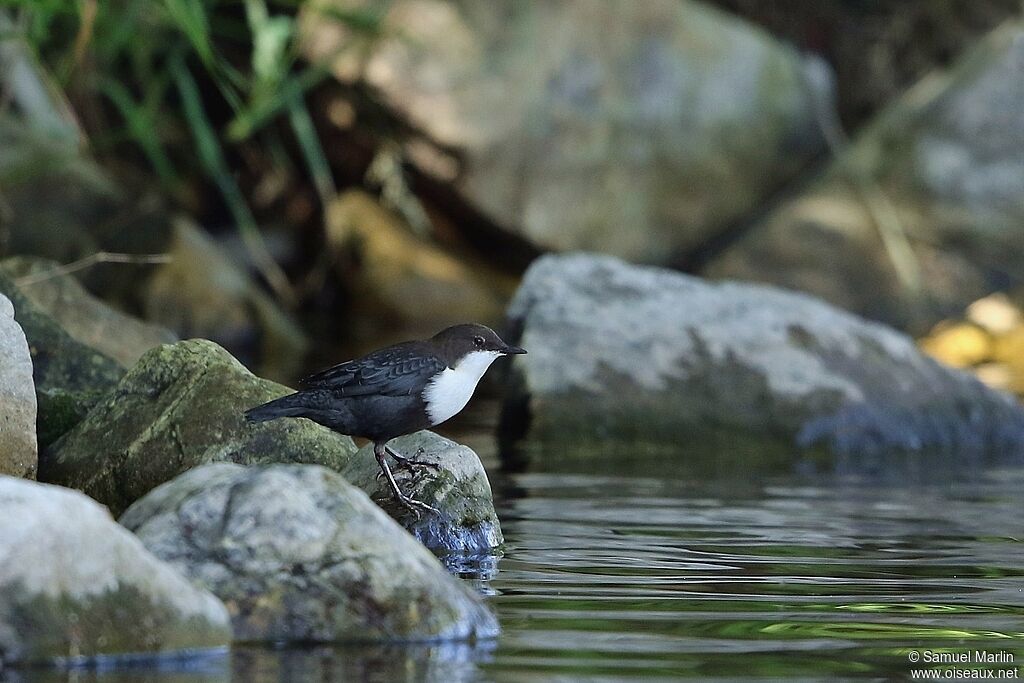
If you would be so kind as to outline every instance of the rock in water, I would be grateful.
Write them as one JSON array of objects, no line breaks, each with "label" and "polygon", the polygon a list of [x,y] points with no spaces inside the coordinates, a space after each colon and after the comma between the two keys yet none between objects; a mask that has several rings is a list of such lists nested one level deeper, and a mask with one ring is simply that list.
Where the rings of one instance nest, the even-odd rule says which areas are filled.
[{"label": "rock in water", "polygon": [[104,508],[78,492],[0,476],[0,664],[76,663],[102,656],[161,654],[228,645],[231,636],[228,612],[214,596],[197,587],[148,552],[134,536],[116,524]]},{"label": "rock in water", "polygon": [[423,514],[418,518],[407,508],[397,503],[386,481],[376,475],[380,472],[371,443],[360,449],[343,472],[347,480],[367,492],[374,500],[431,550],[465,553],[486,553],[501,545],[503,538],[494,508],[490,485],[485,471],[476,453],[469,448],[425,430],[389,441],[389,446],[402,456],[438,465],[436,470],[431,468],[399,469],[389,460],[399,485],[405,493],[438,509],[441,515]]},{"label": "rock in water", "polygon": [[35,478],[37,464],[36,409],[37,405],[32,376],[32,361],[24,333],[14,318],[14,307],[8,298],[0,293],[0,473],[20,477]]},{"label": "rock in water", "polygon": [[222,463],[195,469],[158,488],[130,507],[120,520],[153,552],[220,597],[229,606],[236,640],[281,642],[392,641],[485,638],[497,635],[497,623],[480,596],[446,572],[437,559],[359,491],[334,472],[317,466],[281,465],[248,468]]},{"label": "rock in water", "polygon": [[381,26],[370,41],[334,22],[310,22],[307,49],[316,59],[337,57],[335,73],[345,81],[367,81],[394,113],[423,134],[405,149],[410,161],[426,174],[451,186],[457,196],[497,225],[516,232],[544,249],[599,249],[632,260],[661,263],[691,252],[753,209],[824,148],[814,107],[829,107],[831,77],[828,67],[732,16],[690,0],[645,0],[641,2],[564,1],[504,3],[428,0],[337,0],[335,6],[377,18]]},{"label": "rock in water", "polygon": [[[806,291],[842,308],[920,334],[940,320],[961,313],[968,304],[996,290],[1021,285],[1024,272],[1024,115],[1024,23],[1017,19],[1002,26],[964,56],[948,73],[933,73],[884,110],[831,165],[821,178],[752,225],[702,272],[707,276],[758,281]],[[910,254],[900,256],[899,237],[908,239]],[[894,265],[894,255],[904,271],[902,282]]]},{"label": "rock in water", "polygon": [[39,479],[76,488],[105,504],[116,514],[153,488],[196,466],[214,461],[231,461],[246,464],[293,462],[322,464],[336,470],[342,469],[356,449],[351,440],[305,420],[279,420],[257,425],[245,424],[243,414],[246,409],[290,392],[286,387],[254,376],[222,348],[207,340],[189,340],[152,349],[88,415],[85,420],[54,444],[41,460]]},{"label": "rock in water", "polygon": [[584,450],[609,442],[674,444],[687,453],[741,444],[753,451],[838,457],[840,464],[862,469],[898,453],[946,454],[960,464],[1024,460],[1024,410],[1009,397],[989,389],[965,373],[944,367],[919,352],[910,338],[806,296],[761,286],[727,282],[716,284],[658,268],[633,266],[609,257],[575,255],[541,257],[529,270],[507,313],[518,340],[530,353],[513,361],[512,389],[503,414],[503,432],[547,443],[580,444]]}]

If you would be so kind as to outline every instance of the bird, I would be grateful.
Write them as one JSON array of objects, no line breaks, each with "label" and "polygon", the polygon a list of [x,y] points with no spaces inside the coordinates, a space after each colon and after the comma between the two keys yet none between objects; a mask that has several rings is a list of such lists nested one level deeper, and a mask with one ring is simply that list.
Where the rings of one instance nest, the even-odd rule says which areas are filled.
[{"label": "bird", "polygon": [[418,517],[421,511],[439,513],[434,507],[412,498],[401,491],[387,462],[388,454],[403,468],[437,466],[396,453],[388,444],[391,439],[441,424],[460,412],[468,403],[482,377],[498,357],[527,353],[525,349],[505,343],[496,332],[482,324],[465,323],[448,327],[428,339],[403,342],[336,365],[301,380],[299,391],[246,410],[246,422],[257,423],[284,417],[309,419],[338,433],[369,439],[373,444],[374,456],[396,499]]}]

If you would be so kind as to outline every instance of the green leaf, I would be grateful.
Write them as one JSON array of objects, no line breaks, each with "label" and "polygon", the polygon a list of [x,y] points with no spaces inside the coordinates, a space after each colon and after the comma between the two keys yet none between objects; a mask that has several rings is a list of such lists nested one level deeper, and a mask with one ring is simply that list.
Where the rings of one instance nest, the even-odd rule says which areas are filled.
[{"label": "green leaf", "polygon": [[205,66],[211,70],[216,68],[213,45],[211,40],[208,20],[204,4],[198,0],[164,0],[164,4],[170,17],[179,29],[185,35]]}]

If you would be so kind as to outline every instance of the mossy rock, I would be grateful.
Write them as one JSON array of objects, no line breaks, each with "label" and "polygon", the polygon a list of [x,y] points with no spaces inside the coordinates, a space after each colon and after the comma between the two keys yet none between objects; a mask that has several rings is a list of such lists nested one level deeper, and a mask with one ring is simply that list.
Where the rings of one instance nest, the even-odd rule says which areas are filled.
[{"label": "mossy rock", "polygon": [[351,440],[305,420],[281,420],[255,425],[246,424],[242,415],[246,409],[288,393],[287,387],[256,377],[221,347],[207,340],[189,340],[152,349],[90,413],[81,423],[54,444],[41,461],[39,479],[80,489],[118,513],[153,488],[198,465],[222,460],[243,464],[314,463],[341,471],[356,449]]},{"label": "mossy rock", "polygon": [[389,441],[389,446],[402,456],[433,464],[437,468],[419,467],[410,470],[397,467],[393,459],[388,460],[403,493],[438,509],[440,514],[425,513],[417,516],[396,500],[386,480],[378,475],[380,471],[371,443],[359,450],[343,473],[347,480],[363,489],[379,505],[429,548],[439,552],[488,553],[504,541],[495,511],[490,485],[481,461],[473,449],[425,430]]}]

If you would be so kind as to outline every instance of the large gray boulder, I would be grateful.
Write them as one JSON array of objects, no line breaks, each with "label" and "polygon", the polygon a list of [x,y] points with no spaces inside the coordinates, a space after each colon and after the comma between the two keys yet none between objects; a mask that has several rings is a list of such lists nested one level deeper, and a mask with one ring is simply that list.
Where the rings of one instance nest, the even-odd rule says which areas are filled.
[{"label": "large gray boulder", "polygon": [[515,231],[543,249],[596,249],[639,261],[661,263],[691,251],[756,206],[824,148],[814,109],[830,99],[829,68],[736,18],[692,0],[596,1],[497,3],[462,0],[333,0],[332,5],[345,12],[379,17],[380,27],[368,41],[339,22],[320,22],[318,12],[309,12],[307,50],[315,59],[337,57],[335,73],[343,81],[369,83],[396,115],[421,134],[404,150],[409,160],[497,225]]},{"label": "large gray boulder", "polygon": [[373,500],[398,521],[427,547],[433,550],[463,553],[486,553],[499,546],[504,540],[494,508],[490,484],[480,459],[470,448],[425,430],[389,441],[389,446],[401,455],[434,465],[430,467],[399,468],[388,458],[396,479],[403,492],[438,509],[440,514],[415,514],[396,501],[386,480],[382,477],[370,443],[360,449],[343,471],[345,478],[368,493]]},{"label": "large gray boulder", "polygon": [[221,598],[230,610],[236,641],[317,642],[384,640],[404,641],[493,637],[498,625],[479,595],[446,572],[437,559],[358,490],[337,474],[321,467],[293,465],[250,467],[221,463],[194,469],[155,490],[129,508],[120,520],[154,553]]},{"label": "large gray boulder", "polygon": [[36,432],[36,399],[32,377],[32,362],[26,338],[21,328],[15,320],[13,305],[7,297],[0,293],[0,474],[34,478],[37,466],[38,452]]},{"label": "large gray boulder", "polygon": [[208,592],[189,583],[184,577],[149,553],[138,539],[115,523],[104,508],[78,492],[7,477],[0,477],[0,616],[0,663],[76,663],[100,656],[157,654],[224,646],[230,642],[230,623],[224,605]]},{"label": "large gray boulder", "polygon": [[881,113],[814,183],[767,214],[701,272],[707,276],[761,281],[809,292],[843,308],[918,334],[944,318],[961,314],[965,306],[991,292],[1024,283],[1024,85],[1024,23],[1018,20],[1002,25],[948,71],[931,75]]},{"label": "large gray boulder", "polygon": [[592,451],[603,444],[639,444],[620,451],[623,458],[644,443],[672,445],[693,454],[726,446],[789,459],[796,454],[823,456],[856,467],[869,467],[897,454],[924,453],[949,456],[960,463],[1024,460],[1024,410],[1007,396],[989,389],[967,374],[944,367],[918,351],[911,339],[882,325],[871,323],[804,295],[759,286],[727,282],[716,284],[657,268],[633,266],[609,257],[569,255],[543,257],[530,268],[508,312],[517,340],[530,354],[515,359],[503,423],[505,434]]},{"label": "large gray boulder", "polygon": [[153,488],[198,465],[216,461],[230,461],[245,464],[285,462],[316,463],[341,471],[356,449],[351,440],[306,420],[278,420],[256,425],[244,423],[244,410],[290,392],[286,387],[253,375],[220,346],[206,340],[190,340],[150,350],[109,394],[77,426],[53,445],[40,461],[39,480],[79,489],[108,506],[115,515]]}]

